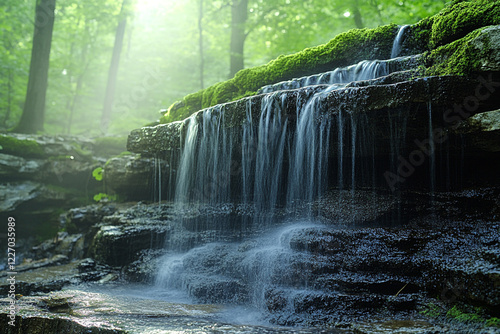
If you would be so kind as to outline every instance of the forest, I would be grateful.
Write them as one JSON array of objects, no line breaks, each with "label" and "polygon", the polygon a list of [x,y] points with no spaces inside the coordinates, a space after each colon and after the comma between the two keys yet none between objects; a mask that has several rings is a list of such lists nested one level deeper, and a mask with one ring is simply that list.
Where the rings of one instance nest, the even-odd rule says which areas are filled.
[{"label": "forest", "polygon": [[[391,23],[410,24],[436,13],[446,5],[446,1],[348,0],[219,0],[215,1],[133,0],[45,0],[27,1],[3,0],[0,7],[0,131],[96,136],[107,135],[126,135],[130,130],[155,121],[160,117],[159,112],[186,95],[232,77],[238,70],[264,64],[274,58],[327,42],[339,33],[354,28],[371,28]],[[32,89],[28,88],[28,80],[35,80]],[[48,72],[43,74],[44,66]]]},{"label": "forest", "polygon": [[0,13],[0,219],[4,226],[0,233],[0,332],[8,334],[72,333],[76,334],[217,333],[363,334],[394,333],[500,333],[500,23],[500,0],[1,0]]}]

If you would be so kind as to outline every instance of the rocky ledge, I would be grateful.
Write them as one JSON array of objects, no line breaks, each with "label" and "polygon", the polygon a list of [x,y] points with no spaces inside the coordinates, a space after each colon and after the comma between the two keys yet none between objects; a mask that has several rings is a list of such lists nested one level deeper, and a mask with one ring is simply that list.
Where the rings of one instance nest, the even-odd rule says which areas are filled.
[{"label": "rocky ledge", "polygon": [[[277,210],[274,214],[275,227],[257,226],[252,208],[230,204],[193,207],[179,213],[170,203],[143,204],[98,205],[72,210],[66,214],[65,222],[75,234],[60,233],[58,240],[49,240],[32,250],[29,261],[19,268],[18,287],[21,295],[52,291],[83,282],[122,282],[147,284],[148,289],[162,289],[161,272],[170,254],[183,254],[180,281],[191,299],[199,303],[236,304],[251,302],[255,287],[251,267],[261,265],[257,262],[248,267],[254,253],[258,255],[262,238],[268,229],[280,232],[277,243],[286,242],[284,257],[279,263],[269,263],[273,282],[262,291],[267,319],[275,324],[318,326],[335,323],[337,327],[349,327],[382,318],[430,322],[448,330],[454,326],[452,314],[474,314],[481,320],[473,326],[481,325],[485,331],[497,322],[500,304],[499,245],[500,235],[499,188],[484,188],[472,191],[452,192],[437,192],[430,198],[428,194],[415,192],[400,199],[388,194],[378,196],[378,201],[370,201],[373,191],[332,191],[316,201],[314,222],[302,222],[294,228],[288,228],[297,213]],[[357,208],[359,214],[353,217],[349,208]]]}]

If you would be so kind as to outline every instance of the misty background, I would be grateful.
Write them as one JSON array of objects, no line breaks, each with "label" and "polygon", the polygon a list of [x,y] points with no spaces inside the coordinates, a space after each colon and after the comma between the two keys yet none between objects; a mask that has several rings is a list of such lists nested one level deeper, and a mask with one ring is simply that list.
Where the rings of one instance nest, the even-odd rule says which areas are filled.
[{"label": "misty background", "polygon": [[[370,28],[391,23],[411,24],[438,12],[446,5],[447,1],[416,0],[412,1],[372,0],[179,0],[57,0],[54,15],[55,19],[52,36],[45,108],[44,132],[50,134],[68,134],[94,136],[105,134],[124,136],[133,129],[158,120],[161,111],[188,94],[230,78],[236,70],[264,64],[280,55],[292,53],[327,42],[337,34],[355,28]],[[31,51],[34,33],[36,4],[43,0],[0,0],[0,131],[6,131],[16,126],[22,116],[30,71]],[[120,24],[124,30],[109,125],[103,130],[101,125],[107,83]],[[235,51],[235,44],[241,44],[242,51]],[[242,63],[232,64],[240,56]]]}]

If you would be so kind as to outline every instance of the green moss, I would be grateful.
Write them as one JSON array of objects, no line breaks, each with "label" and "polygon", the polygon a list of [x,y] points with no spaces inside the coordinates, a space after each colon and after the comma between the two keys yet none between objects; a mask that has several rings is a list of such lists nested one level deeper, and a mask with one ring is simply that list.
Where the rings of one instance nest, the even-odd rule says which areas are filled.
[{"label": "green moss", "polygon": [[422,315],[433,318],[440,316],[442,313],[442,308],[433,303],[428,303],[420,312]]},{"label": "green moss", "polygon": [[2,148],[1,153],[19,156],[28,157],[43,157],[45,154],[43,149],[41,145],[37,142],[33,140],[27,139],[19,139],[10,136],[0,135],[0,145]]},{"label": "green moss", "polygon": [[434,16],[430,16],[432,17],[425,18],[410,27],[410,31],[412,35],[411,41],[412,41],[414,45],[418,45],[417,49],[424,50],[430,50],[429,42],[431,37],[432,28],[434,21]]},{"label": "green moss", "polygon": [[487,316],[482,308],[478,307],[466,306],[460,307],[456,305],[446,311],[442,306],[439,306],[433,303],[429,303],[421,309],[419,313],[423,315],[431,318],[435,318],[443,316],[446,316],[447,318],[457,322],[478,324],[482,327],[500,327],[500,318],[491,318],[486,321]]},{"label": "green moss", "polygon": [[491,327],[495,327],[500,328],[500,318],[491,318],[487,320],[486,325],[486,326]]},{"label": "green moss", "polygon": [[481,28],[458,40],[429,52],[425,56],[428,67],[424,74],[429,75],[467,75],[479,70],[481,64],[479,60],[481,58],[480,51],[473,45],[470,42],[479,36],[484,28]]},{"label": "green moss", "polygon": [[[485,322],[485,320],[477,313],[467,313],[462,311],[459,307],[455,306],[453,306],[446,314],[446,316],[460,322],[469,323],[478,323]],[[478,312],[481,310],[475,310]]]},{"label": "green moss", "polygon": [[392,24],[372,29],[354,29],[338,35],[328,43],[317,47],[309,48],[297,53],[289,55],[283,55],[271,61],[267,64],[239,71],[232,79],[216,84],[201,91],[187,95],[183,100],[175,103],[170,107],[165,115],[161,118],[160,122],[165,123],[183,119],[197,111],[218,104],[236,100],[248,96],[254,95],[261,87],[297,77],[314,74],[323,71],[331,70],[340,66],[346,66],[365,59],[384,59],[389,57],[394,37],[397,32],[396,24]]},{"label": "green moss", "polygon": [[452,4],[444,9],[438,14],[433,16],[430,40],[430,47],[433,48],[444,45],[461,38],[465,36],[469,33],[479,28],[489,25],[495,25],[500,24],[500,1],[482,0],[476,0],[474,1],[464,1]]}]

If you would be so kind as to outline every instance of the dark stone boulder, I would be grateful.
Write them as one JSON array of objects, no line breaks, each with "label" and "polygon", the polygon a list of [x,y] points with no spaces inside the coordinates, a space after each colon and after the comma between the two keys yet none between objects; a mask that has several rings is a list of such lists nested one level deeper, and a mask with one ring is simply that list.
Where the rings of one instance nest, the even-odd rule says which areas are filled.
[{"label": "dark stone boulder", "polygon": [[[155,176],[155,168],[159,168],[155,164],[155,159],[151,158],[142,158],[137,155],[127,155],[109,159],[104,168],[104,180],[108,188],[115,193],[119,194],[122,200],[140,200],[150,197],[154,190],[156,184],[154,184]],[[161,160],[162,168],[164,172],[170,166]]]}]

